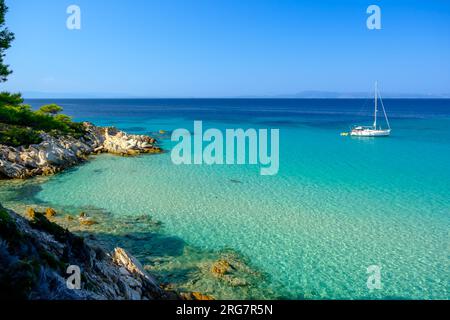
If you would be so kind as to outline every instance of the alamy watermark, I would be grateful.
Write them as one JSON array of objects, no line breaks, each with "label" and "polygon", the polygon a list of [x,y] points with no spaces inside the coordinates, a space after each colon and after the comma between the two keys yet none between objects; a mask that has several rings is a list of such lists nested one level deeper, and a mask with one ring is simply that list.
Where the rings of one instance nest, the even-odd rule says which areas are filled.
[{"label": "alamy watermark", "polygon": [[69,276],[66,281],[66,285],[68,289],[73,290],[80,290],[81,288],[81,271],[79,266],[75,265],[71,265],[67,268],[66,273],[71,276]]},{"label": "alamy watermark", "polygon": [[230,165],[239,165],[248,164],[261,166],[260,171],[260,175],[276,175],[279,170],[279,129],[246,129],[226,129],[225,134],[219,129],[211,128],[203,132],[203,125],[202,121],[194,121],[194,130],[192,135],[190,131],[186,129],[178,129],[173,132],[171,138],[172,142],[178,142],[172,150],[171,155],[172,162],[177,165],[185,164],[186,165],[200,165],[204,164],[209,165],[221,165],[225,164]]},{"label": "alamy watermark", "polygon": [[372,265],[367,268],[367,274],[369,274],[367,281],[367,287],[370,291],[377,290],[381,290],[382,288],[381,275],[381,267],[377,265]]},{"label": "alamy watermark", "polygon": [[367,18],[366,25],[369,30],[381,30],[381,9],[379,6],[375,5],[370,5],[367,9],[366,13],[371,15]]},{"label": "alamy watermark", "polygon": [[72,30],[80,30],[81,28],[81,8],[77,5],[70,5],[69,7],[68,5],[66,12],[69,16],[67,17],[66,24],[67,29]]}]

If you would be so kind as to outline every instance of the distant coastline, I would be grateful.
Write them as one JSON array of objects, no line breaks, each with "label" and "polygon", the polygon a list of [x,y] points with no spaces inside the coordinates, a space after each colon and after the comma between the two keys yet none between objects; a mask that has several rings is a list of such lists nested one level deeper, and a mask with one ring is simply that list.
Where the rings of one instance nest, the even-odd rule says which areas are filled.
[{"label": "distant coastline", "polygon": [[[43,92],[25,92],[21,95],[28,100],[51,99],[109,99],[113,100],[132,99],[171,99],[175,100],[180,99],[243,99],[366,99],[372,97],[372,92],[339,92],[317,91],[303,91],[298,93],[292,94],[266,95],[223,96],[212,97],[202,96],[170,97],[119,94],[97,93],[65,93]],[[434,94],[418,94],[396,93],[391,93],[387,92],[382,97],[386,99],[450,99],[450,93]]]}]

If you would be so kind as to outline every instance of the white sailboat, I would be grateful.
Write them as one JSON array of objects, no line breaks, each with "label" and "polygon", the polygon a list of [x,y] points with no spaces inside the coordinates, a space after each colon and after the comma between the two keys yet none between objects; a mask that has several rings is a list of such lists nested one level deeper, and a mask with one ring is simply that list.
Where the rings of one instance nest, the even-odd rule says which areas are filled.
[{"label": "white sailboat", "polygon": [[[375,89],[374,112],[374,122],[372,126],[363,126],[359,125],[353,127],[350,133],[351,136],[368,137],[382,137],[389,136],[391,132],[391,128],[389,122],[384,106],[381,96],[379,94],[377,81],[375,84]],[[379,110],[378,109],[378,99],[381,103],[381,105],[386,122],[387,128],[383,129],[381,126],[377,126],[377,119]]]}]

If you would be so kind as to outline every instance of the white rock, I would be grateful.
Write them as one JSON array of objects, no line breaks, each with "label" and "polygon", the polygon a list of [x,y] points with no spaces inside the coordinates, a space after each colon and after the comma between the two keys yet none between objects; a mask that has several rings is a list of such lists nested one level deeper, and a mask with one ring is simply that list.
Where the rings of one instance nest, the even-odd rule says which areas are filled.
[{"label": "white rock", "polygon": [[13,178],[24,178],[47,172],[55,172],[83,161],[85,157],[93,152],[104,151],[116,154],[126,154],[144,152],[151,148],[154,140],[149,137],[141,135],[128,135],[114,128],[107,128],[97,127],[87,122],[83,124],[87,133],[79,139],[71,137],[60,137],[56,138],[46,133],[40,134],[43,140],[40,144],[32,145],[26,148],[22,146],[16,148],[0,145],[0,177]]}]

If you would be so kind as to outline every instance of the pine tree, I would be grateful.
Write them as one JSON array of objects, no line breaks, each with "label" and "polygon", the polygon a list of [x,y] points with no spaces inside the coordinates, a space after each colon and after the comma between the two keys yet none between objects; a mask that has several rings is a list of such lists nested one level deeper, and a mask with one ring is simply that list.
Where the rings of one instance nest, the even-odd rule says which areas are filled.
[{"label": "pine tree", "polygon": [[9,66],[4,64],[5,51],[11,46],[11,43],[14,39],[14,34],[8,30],[8,29],[5,25],[5,16],[8,10],[4,0],[0,0],[0,83],[6,81],[8,76],[13,72],[9,68]]}]

